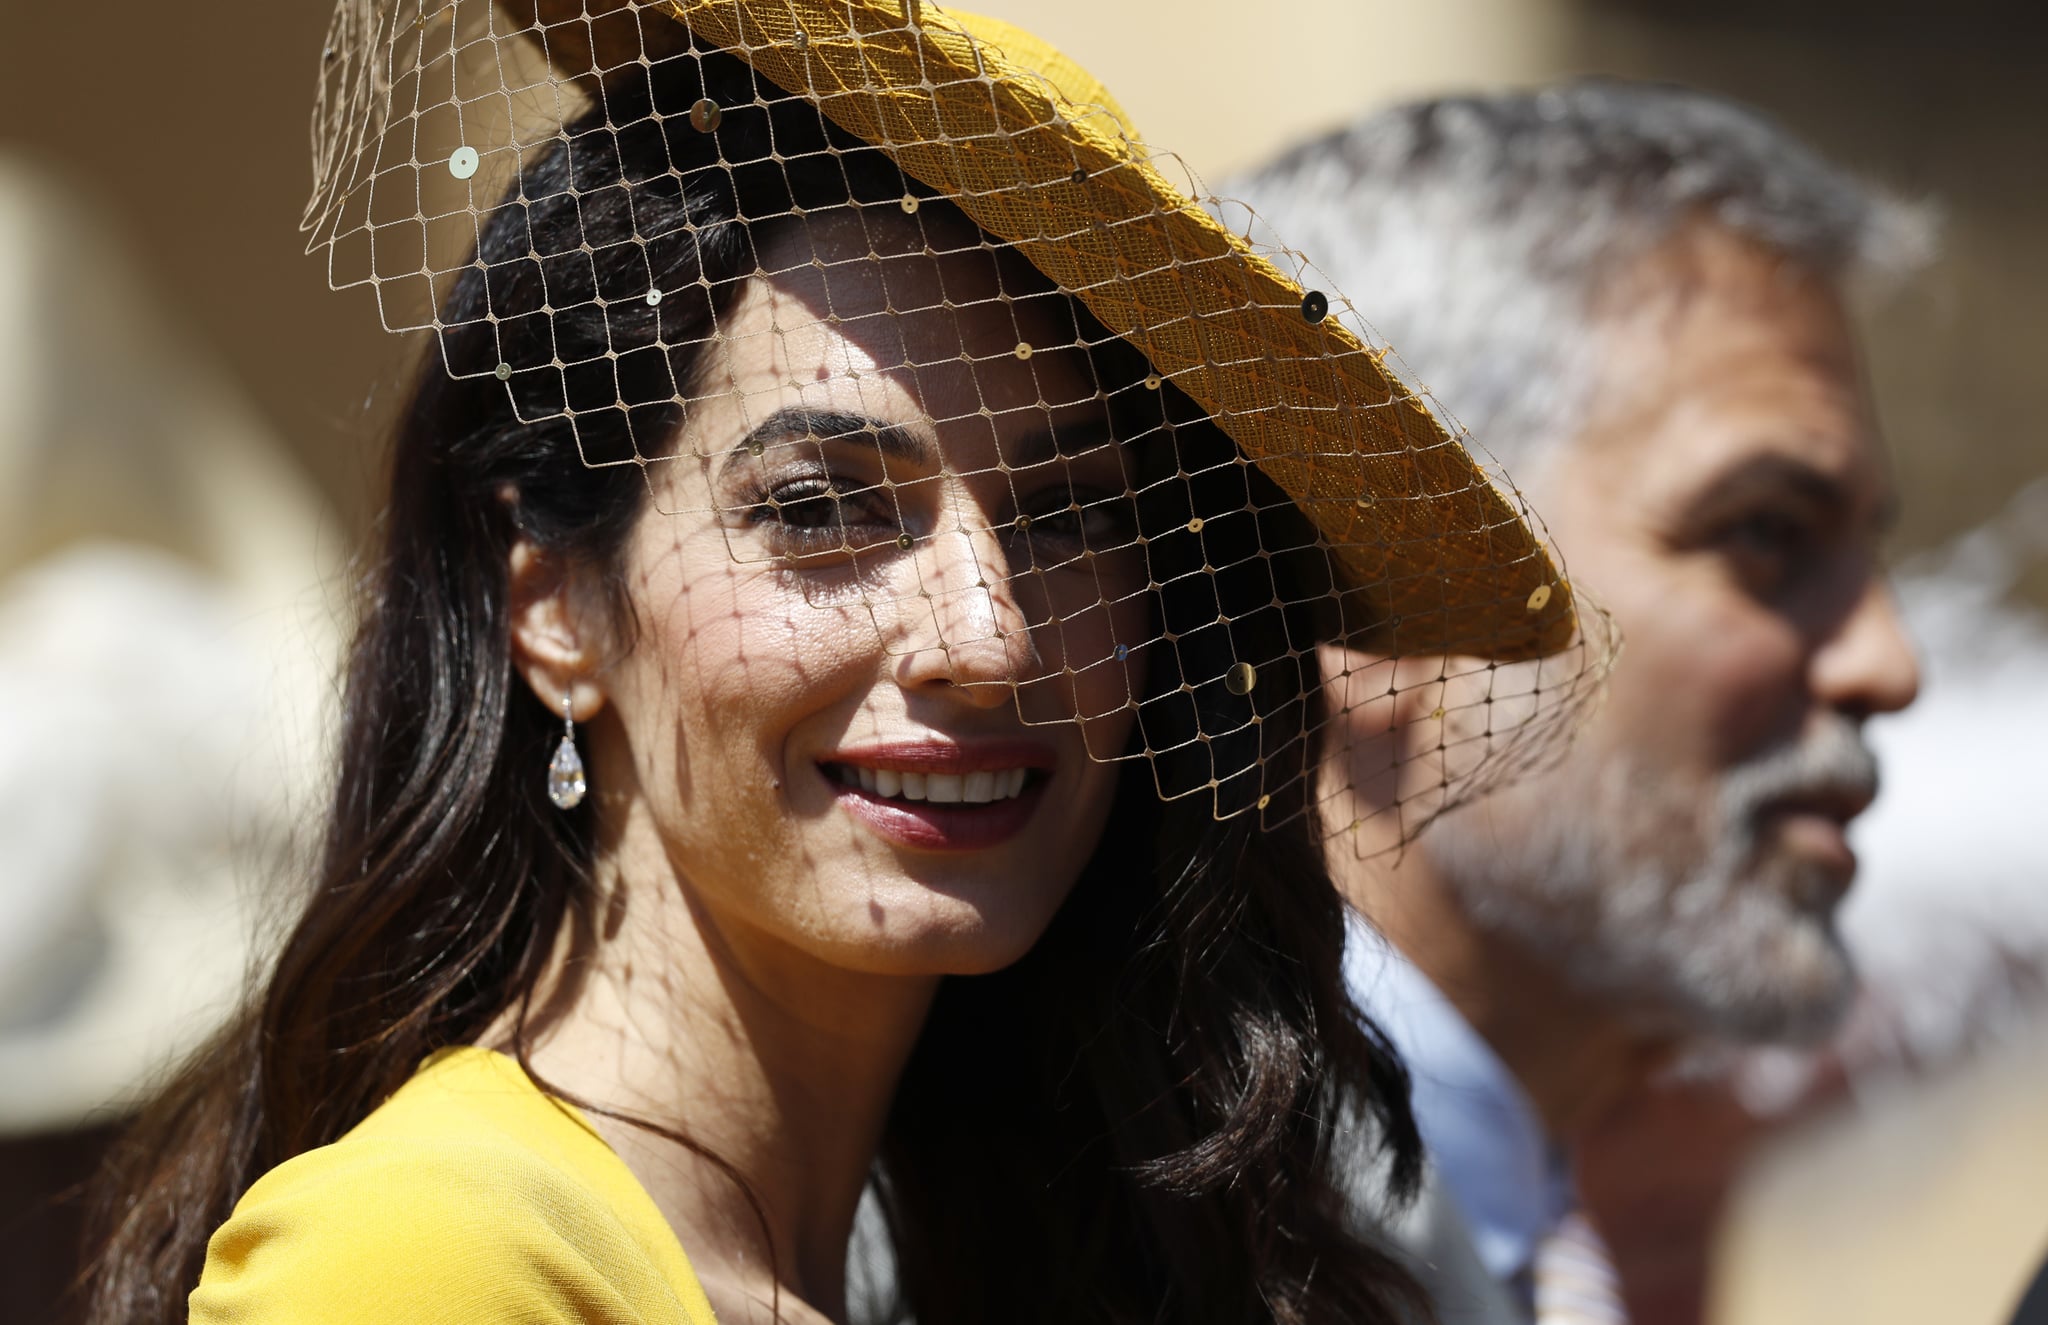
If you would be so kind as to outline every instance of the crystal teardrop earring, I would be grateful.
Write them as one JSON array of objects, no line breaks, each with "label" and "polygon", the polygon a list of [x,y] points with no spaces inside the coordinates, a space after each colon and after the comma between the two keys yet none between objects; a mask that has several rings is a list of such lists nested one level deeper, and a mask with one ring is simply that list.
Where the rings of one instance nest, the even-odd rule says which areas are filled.
[{"label": "crystal teardrop earring", "polygon": [[561,810],[573,809],[584,799],[587,789],[584,766],[575,743],[571,694],[565,693],[563,702],[564,716],[564,733],[549,765],[547,787],[549,799]]}]

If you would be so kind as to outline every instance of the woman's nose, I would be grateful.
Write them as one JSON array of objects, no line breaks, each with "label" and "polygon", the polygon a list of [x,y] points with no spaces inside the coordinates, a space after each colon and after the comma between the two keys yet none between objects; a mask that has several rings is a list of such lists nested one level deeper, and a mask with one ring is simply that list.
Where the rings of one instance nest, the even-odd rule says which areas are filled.
[{"label": "woman's nose", "polygon": [[906,687],[952,686],[977,707],[994,707],[1008,701],[1013,685],[1035,677],[1043,668],[1006,554],[993,531],[951,526],[919,542],[905,555],[911,572],[898,618],[904,624],[899,641],[898,679]]}]

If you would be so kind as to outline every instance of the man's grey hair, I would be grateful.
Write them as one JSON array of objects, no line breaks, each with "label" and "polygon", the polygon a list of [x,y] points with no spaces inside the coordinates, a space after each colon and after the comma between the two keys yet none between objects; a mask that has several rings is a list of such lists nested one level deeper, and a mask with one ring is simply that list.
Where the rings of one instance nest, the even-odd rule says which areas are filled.
[{"label": "man's grey hair", "polygon": [[1253,238],[1277,238],[1306,254],[1357,306],[1370,341],[1397,349],[1395,365],[1447,407],[1482,445],[1525,479],[1541,468],[1547,445],[1566,439],[1597,382],[1596,301],[1604,282],[1693,220],[1716,222],[1836,284],[1846,296],[1887,284],[1921,265],[1933,251],[1930,209],[1905,203],[1831,164],[1762,115],[1714,96],[1677,87],[1597,80],[1521,92],[1422,100],[1384,110],[1301,146],[1219,190],[1261,214]]}]

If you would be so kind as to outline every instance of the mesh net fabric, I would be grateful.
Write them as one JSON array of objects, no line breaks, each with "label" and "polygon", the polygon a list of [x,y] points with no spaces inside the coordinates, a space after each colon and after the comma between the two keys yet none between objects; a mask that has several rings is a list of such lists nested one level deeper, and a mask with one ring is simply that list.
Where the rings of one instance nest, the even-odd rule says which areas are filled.
[{"label": "mesh net fabric", "polygon": [[[1000,640],[1017,662],[1007,681],[1025,723],[1080,722],[1092,758],[1148,760],[1161,796],[1207,795],[1218,817],[1253,811],[1270,823],[1305,812],[1378,848],[1402,845],[1436,813],[1542,764],[1596,695],[1615,642],[1604,613],[1573,594],[1518,493],[1353,328],[1364,325],[1298,253],[1251,240],[1254,219],[1205,194],[1180,160],[1142,145],[1107,94],[1024,35],[914,1],[340,0],[324,52],[313,134],[316,183],[304,224],[337,289],[368,287],[388,330],[433,332],[447,373],[493,384],[523,423],[564,426],[587,467],[638,466],[658,511],[718,531],[732,565],[781,579],[810,611],[855,614],[891,654]],[[732,365],[808,337],[832,340],[848,374],[918,402],[914,427],[849,406],[871,388],[766,381]],[[1117,456],[1117,489],[1062,487],[1056,477],[1106,451]],[[721,487],[734,466],[812,472],[811,486]],[[744,214],[744,237],[706,219],[709,196]],[[1112,744],[1093,733],[1117,711],[1137,717]],[[878,452],[849,478],[833,456]]]}]

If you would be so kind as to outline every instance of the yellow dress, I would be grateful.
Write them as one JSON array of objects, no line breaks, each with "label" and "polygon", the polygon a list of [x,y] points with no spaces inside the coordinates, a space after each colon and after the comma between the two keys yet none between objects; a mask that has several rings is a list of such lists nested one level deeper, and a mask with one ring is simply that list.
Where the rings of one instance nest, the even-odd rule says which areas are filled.
[{"label": "yellow dress", "polygon": [[192,1325],[480,1325],[484,1322],[713,1325],[713,1314],[679,1243],[644,1188],[578,1112],[540,1092],[510,1057],[467,1046],[437,1053],[398,1092],[340,1140],[282,1163],[252,1186],[211,1240],[201,1281],[190,1300]]}]

